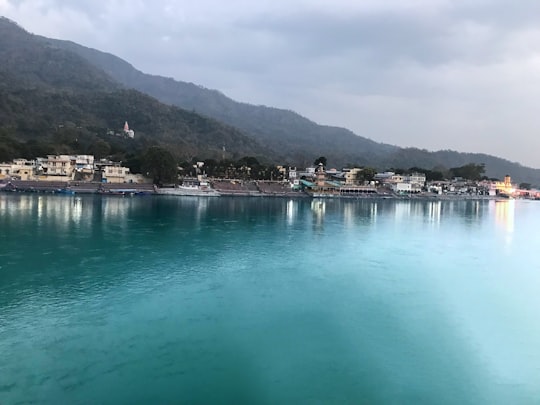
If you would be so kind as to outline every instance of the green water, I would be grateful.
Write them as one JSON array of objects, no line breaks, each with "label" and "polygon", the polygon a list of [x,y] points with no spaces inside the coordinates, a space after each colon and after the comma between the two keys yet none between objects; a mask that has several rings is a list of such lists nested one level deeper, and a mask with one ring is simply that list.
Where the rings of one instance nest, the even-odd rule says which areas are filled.
[{"label": "green water", "polygon": [[322,201],[251,198],[133,197],[62,196],[0,193],[0,404],[312,404],[316,403],[385,404],[540,404],[540,263],[538,259],[540,203],[531,201],[482,202]]}]

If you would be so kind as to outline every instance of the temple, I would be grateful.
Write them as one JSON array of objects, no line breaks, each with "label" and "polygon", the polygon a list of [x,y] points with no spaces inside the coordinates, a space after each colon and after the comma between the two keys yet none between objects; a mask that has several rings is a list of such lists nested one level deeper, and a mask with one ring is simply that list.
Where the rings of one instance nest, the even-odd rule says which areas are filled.
[{"label": "temple", "polygon": [[127,121],[125,121],[124,128],[123,130],[124,134],[125,135],[130,138],[134,138],[134,131],[129,129],[129,126]]}]

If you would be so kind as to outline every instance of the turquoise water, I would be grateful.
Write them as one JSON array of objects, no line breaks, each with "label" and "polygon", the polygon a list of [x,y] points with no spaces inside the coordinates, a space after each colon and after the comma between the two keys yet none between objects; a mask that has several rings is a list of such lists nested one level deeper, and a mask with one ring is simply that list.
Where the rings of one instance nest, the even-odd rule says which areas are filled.
[{"label": "turquoise water", "polygon": [[282,404],[313,403],[540,404],[540,266],[539,257],[540,202],[531,201],[477,202],[359,201],[240,198],[115,197],[0,194],[0,403],[87,404]]}]

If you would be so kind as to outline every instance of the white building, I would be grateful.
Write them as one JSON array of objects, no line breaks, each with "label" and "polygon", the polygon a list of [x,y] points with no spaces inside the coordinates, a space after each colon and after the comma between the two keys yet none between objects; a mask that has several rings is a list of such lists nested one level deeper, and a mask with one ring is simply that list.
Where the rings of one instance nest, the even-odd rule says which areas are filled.
[{"label": "white building", "polygon": [[412,191],[412,187],[411,183],[408,183],[400,182],[398,183],[392,183],[391,188],[392,186],[392,190],[396,193],[411,193]]},{"label": "white building", "polygon": [[75,170],[80,171],[89,171],[93,172],[94,168],[94,156],[92,155],[78,155],[76,156],[75,157]]},{"label": "white building", "polygon": [[124,130],[123,128],[124,135],[128,137],[129,138],[133,139],[135,134],[134,135],[134,131],[130,129],[127,120],[124,125]]},{"label": "white building", "polygon": [[40,177],[41,180],[56,180],[67,181],[76,179],[76,175],[81,179],[92,177],[94,173],[94,155],[48,155],[46,160],[41,161],[40,163],[42,175]]},{"label": "white building", "polygon": [[414,172],[413,173],[400,175],[393,172],[386,172],[382,173],[377,173],[374,178],[382,183],[392,186],[396,184],[406,183],[411,185],[412,192],[416,192],[421,191],[422,187],[424,187],[426,181],[426,177],[424,173],[420,173]]},{"label": "white building", "polygon": [[426,176],[424,173],[420,173],[414,172],[407,176],[408,177],[407,181],[410,183],[422,186],[424,186],[426,182]]}]

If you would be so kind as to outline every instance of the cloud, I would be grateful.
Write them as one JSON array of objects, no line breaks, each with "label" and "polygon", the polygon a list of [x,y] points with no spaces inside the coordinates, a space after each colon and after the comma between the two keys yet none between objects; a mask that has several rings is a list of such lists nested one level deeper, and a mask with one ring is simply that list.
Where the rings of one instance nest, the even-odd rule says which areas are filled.
[{"label": "cloud", "polygon": [[205,0],[196,2],[165,0],[112,0],[105,2],[86,0],[0,0],[0,12],[34,33],[70,40],[118,55],[145,72],[164,75],[218,89],[237,100],[292,109],[318,122],[348,127],[359,134],[394,144],[434,149],[451,148],[463,151],[483,151],[539,167],[534,151],[540,147],[538,137],[540,122],[536,113],[540,91],[540,2],[524,0],[509,6],[506,0],[472,0],[465,2],[446,0],[367,0],[363,2],[310,0],[285,1]]}]

